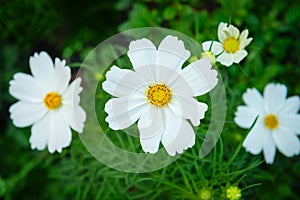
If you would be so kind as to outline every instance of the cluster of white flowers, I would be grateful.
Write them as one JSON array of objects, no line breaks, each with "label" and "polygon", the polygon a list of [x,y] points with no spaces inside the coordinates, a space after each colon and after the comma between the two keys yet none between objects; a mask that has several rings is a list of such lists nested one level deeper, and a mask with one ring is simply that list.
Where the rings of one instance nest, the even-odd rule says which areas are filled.
[{"label": "cluster of white flowers", "polygon": [[[123,69],[113,65],[106,75],[106,80],[102,83],[103,90],[113,96],[105,105],[105,111],[108,115],[105,120],[111,129],[116,130],[125,129],[137,122],[137,126],[140,133],[140,142],[144,152],[156,153],[161,142],[168,154],[172,156],[181,153],[195,144],[195,134],[191,124],[198,127],[208,109],[208,105],[197,101],[195,97],[209,93],[218,83],[218,72],[211,68],[217,61],[226,66],[238,63],[247,56],[246,46],[253,40],[248,37],[248,30],[244,30],[241,34],[235,26],[224,23],[220,23],[218,30],[219,41],[207,41],[202,44],[203,51],[200,60],[196,60],[183,68],[183,64],[187,61],[191,54],[185,47],[183,42],[176,37],[169,35],[164,38],[157,48],[151,41],[145,38],[130,42],[128,55],[134,70]],[[71,128],[79,133],[83,132],[84,123],[86,119],[85,111],[80,107],[81,78],[77,78],[70,85],[71,73],[65,61],[56,58],[54,62],[46,52],[36,53],[29,60],[31,75],[20,73],[15,74],[13,79],[10,83],[9,91],[12,96],[20,101],[14,104],[9,109],[14,125],[18,127],[24,127],[32,125],[30,140],[32,149],[44,150],[47,146],[50,153],[60,152],[71,143]],[[242,97],[246,105],[238,107],[234,120],[238,126],[248,129],[253,126],[243,143],[243,147],[252,154],[259,154],[262,150],[266,163],[273,164],[277,148],[285,156],[289,157],[300,154],[300,142],[297,134],[300,134],[300,114],[298,114],[300,103],[299,96],[287,97],[287,86],[280,84],[269,83],[265,88],[263,97],[256,89],[248,89]]]}]

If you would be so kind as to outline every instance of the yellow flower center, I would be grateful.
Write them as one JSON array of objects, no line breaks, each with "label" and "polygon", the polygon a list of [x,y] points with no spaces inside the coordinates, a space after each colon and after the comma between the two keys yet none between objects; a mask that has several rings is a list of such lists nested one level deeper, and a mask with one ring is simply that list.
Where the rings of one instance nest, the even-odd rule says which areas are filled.
[{"label": "yellow flower center", "polygon": [[272,130],[276,129],[279,125],[279,121],[276,115],[270,114],[266,116],[264,120],[264,122],[265,126],[271,130]]},{"label": "yellow flower center", "polygon": [[240,44],[240,42],[238,40],[233,37],[230,37],[228,38],[224,41],[223,46],[226,52],[227,51],[229,53],[234,53],[239,50]]},{"label": "yellow flower center", "polygon": [[205,51],[201,53],[201,58],[208,58],[211,64],[214,65],[216,63],[216,59],[214,55],[211,51]]},{"label": "yellow flower center", "polygon": [[62,100],[61,95],[60,95],[55,92],[51,92],[47,93],[44,99],[44,105],[45,105],[47,109],[52,110],[54,110],[58,108],[62,105]]},{"label": "yellow flower center", "polygon": [[228,189],[227,187],[226,194],[227,199],[232,200],[238,200],[240,199],[242,195],[241,193],[241,189],[240,189],[236,186],[230,186]]},{"label": "yellow flower center", "polygon": [[170,102],[172,95],[171,91],[168,87],[163,84],[152,84],[154,85],[150,85],[148,89],[146,90],[146,94],[147,98],[151,104],[155,106],[164,107]]}]

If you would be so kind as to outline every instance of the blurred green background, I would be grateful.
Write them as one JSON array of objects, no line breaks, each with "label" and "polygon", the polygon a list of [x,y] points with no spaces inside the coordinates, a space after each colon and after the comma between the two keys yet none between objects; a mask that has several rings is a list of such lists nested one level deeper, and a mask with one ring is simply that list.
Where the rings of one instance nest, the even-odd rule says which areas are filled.
[{"label": "blurred green background", "polygon": [[[300,157],[286,158],[278,153],[274,165],[259,164],[262,159],[261,155],[253,156],[247,153],[242,149],[234,161],[230,163],[230,159],[246,131],[239,128],[233,122],[234,113],[238,105],[242,104],[241,94],[249,87],[256,87],[261,91],[268,82],[278,82],[288,85],[290,95],[299,95],[300,91],[300,3],[296,0],[287,1],[277,0],[270,1],[248,0],[213,0],[197,1],[177,0],[173,1],[151,0],[136,1],[132,0],[115,1],[27,0],[0,0],[0,67],[1,71],[0,88],[0,199],[201,199],[201,189],[209,188],[215,199],[224,199],[224,188],[230,184],[238,184],[243,193],[243,199],[300,199]],[[33,53],[45,50],[52,56],[66,59],[68,63],[82,62],[91,49],[107,38],[121,31],[141,27],[156,26],[177,30],[195,39],[200,43],[210,39],[217,39],[217,27],[220,22],[232,23],[241,30],[247,28],[254,39],[247,49],[250,55],[239,66],[234,64],[231,68],[219,67],[227,89],[227,116],[222,138],[212,153],[202,160],[197,159],[197,145],[168,167],[151,173],[139,174],[128,174],[111,169],[100,163],[89,154],[76,134],[73,134],[72,144],[60,154],[50,154],[46,151],[31,151],[29,143],[30,128],[21,129],[13,126],[8,113],[9,106],[16,101],[8,93],[8,84],[15,72],[29,72],[28,59]],[[224,167],[224,163],[229,163],[229,167]],[[215,159],[219,160],[215,166]]]}]

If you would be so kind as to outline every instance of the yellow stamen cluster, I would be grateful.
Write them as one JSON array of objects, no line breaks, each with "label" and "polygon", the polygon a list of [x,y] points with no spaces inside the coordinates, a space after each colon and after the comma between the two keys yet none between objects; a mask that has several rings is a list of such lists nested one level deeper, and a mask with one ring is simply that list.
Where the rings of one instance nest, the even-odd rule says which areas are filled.
[{"label": "yellow stamen cluster", "polygon": [[59,93],[54,92],[50,92],[48,93],[47,93],[44,99],[44,104],[47,109],[52,110],[58,109],[62,104],[62,100],[61,95],[57,94]]},{"label": "yellow stamen cluster", "polygon": [[152,84],[154,85],[150,85],[148,89],[146,90],[146,94],[147,98],[152,105],[160,107],[164,107],[170,102],[172,95],[171,90],[164,84]]},{"label": "yellow stamen cluster", "polygon": [[223,44],[224,50],[229,53],[234,53],[239,50],[240,44],[240,42],[236,39],[234,37],[230,37],[226,39]]},{"label": "yellow stamen cluster", "polygon": [[266,116],[264,120],[264,123],[265,125],[268,129],[272,130],[276,129],[279,125],[279,121],[276,115],[270,114]]}]

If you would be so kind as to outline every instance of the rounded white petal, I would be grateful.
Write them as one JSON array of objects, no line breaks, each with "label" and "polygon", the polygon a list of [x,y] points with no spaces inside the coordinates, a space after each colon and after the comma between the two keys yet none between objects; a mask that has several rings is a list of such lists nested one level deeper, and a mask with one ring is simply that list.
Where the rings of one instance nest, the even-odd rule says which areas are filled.
[{"label": "rounded white petal", "polygon": [[212,44],[213,41],[207,41],[202,43],[202,47],[203,51],[210,51]]},{"label": "rounded white petal", "polygon": [[162,143],[164,146],[166,150],[169,155],[174,156],[178,153],[183,153],[183,151],[191,147],[195,144],[195,134],[192,128],[189,123],[185,120],[177,116],[170,110],[166,108],[166,113],[165,111],[166,117],[166,122],[165,131],[163,134],[162,139]]},{"label": "rounded white petal", "polygon": [[68,125],[65,121],[62,114],[58,112],[53,111],[55,112],[51,112],[50,118],[48,123],[48,127],[43,127],[49,129],[48,145],[48,149],[50,153],[54,153],[56,151],[60,153],[62,152],[62,149],[69,146],[71,142],[72,138],[72,134],[70,129]]},{"label": "rounded white petal", "polygon": [[246,92],[242,95],[244,96],[242,97],[246,105],[247,105],[258,113],[262,115],[265,114],[265,109],[262,95],[261,95],[257,89],[253,88],[252,89],[248,88]]},{"label": "rounded white petal", "polygon": [[289,129],[294,133],[300,134],[300,114],[295,114],[292,113],[288,114],[278,115],[280,124],[283,128],[285,128]]},{"label": "rounded white petal", "polygon": [[247,40],[248,35],[248,31],[247,29],[245,30],[241,33],[239,41],[240,43],[240,49],[244,49],[245,47],[249,45],[253,38],[248,38]]},{"label": "rounded white petal", "polygon": [[233,54],[233,59],[234,63],[238,63],[245,58],[248,54],[246,50],[239,50]]},{"label": "rounded white petal", "polygon": [[65,60],[60,60],[59,58],[55,58],[55,67],[54,71],[55,85],[55,91],[56,91],[61,94],[62,93],[63,93],[68,86],[71,76],[71,71],[69,67],[64,65],[66,64]]},{"label": "rounded white petal", "polygon": [[138,90],[140,88],[144,85],[144,80],[136,73],[130,70],[126,69],[121,69],[115,66],[113,66],[106,74],[106,79],[107,80],[102,83],[103,90],[116,97],[129,96],[134,90]]},{"label": "rounded white petal", "polygon": [[263,149],[264,158],[266,163],[269,164],[273,164],[276,153],[276,148],[271,134],[266,134],[265,137],[265,141]]},{"label": "rounded white petal", "polygon": [[203,119],[206,111],[207,111],[208,107],[205,103],[198,102],[197,100],[191,97],[179,96],[175,96],[172,100],[168,105],[173,112],[179,117],[186,119],[190,119],[193,125],[195,126],[199,126],[200,124],[200,119]]},{"label": "rounded white petal", "polygon": [[152,65],[156,64],[156,48],[152,42],[150,40],[143,38],[143,39],[132,41],[129,46],[129,50],[127,54],[128,56],[129,57],[134,69],[136,69],[142,66],[148,65]]},{"label": "rounded white petal", "polygon": [[221,63],[221,64],[226,66],[228,67],[232,65],[233,63],[233,55],[228,53],[224,51],[223,52],[223,53],[218,56],[216,60],[216,61]]},{"label": "rounded white petal", "polygon": [[298,112],[300,108],[300,100],[299,96],[294,96],[287,98],[287,99],[285,103],[282,107],[279,112],[279,114],[294,114],[298,113]]},{"label": "rounded white petal", "polygon": [[140,141],[142,148],[144,152],[155,153],[158,151],[159,146],[163,132],[164,132],[165,120],[163,114],[163,110],[159,109],[155,107],[150,107],[142,114],[138,122],[138,127],[140,134]]},{"label": "rounded white petal", "polygon": [[84,110],[78,105],[74,105],[72,106],[68,105],[64,105],[58,110],[67,124],[74,130],[79,133],[83,133],[84,123],[86,119],[86,114]]},{"label": "rounded white petal", "polygon": [[63,94],[62,95],[62,104],[65,105],[69,105],[73,106],[74,105],[78,105],[80,101],[80,97],[79,94],[82,90],[82,87],[80,86],[81,82],[81,78],[76,78],[67,88]]},{"label": "rounded white petal", "polygon": [[18,99],[23,101],[35,103],[39,103],[43,102],[46,92],[45,88],[35,79],[31,76],[23,73],[17,73],[14,75],[14,79],[9,82],[10,86],[9,87],[9,93],[14,97]]},{"label": "rounded white petal", "polygon": [[[202,59],[194,62],[190,64],[181,71],[180,74],[183,78],[185,81],[179,78],[174,81],[170,86],[174,91],[175,94],[178,94],[184,96],[197,96],[202,95],[212,90],[216,85],[218,81],[217,75],[218,75],[217,71],[212,69],[211,70],[212,66],[210,63],[208,59]],[[183,87],[187,87],[188,86],[191,88],[188,90],[183,90]],[[189,93],[192,90],[193,95],[189,94]]]},{"label": "rounded white petal", "polygon": [[257,111],[251,108],[252,107],[242,106],[238,106],[236,113],[235,111],[235,116],[234,120],[237,125],[243,128],[250,128],[253,124],[255,120],[258,115]]},{"label": "rounded white petal", "polygon": [[55,85],[55,81],[54,68],[53,62],[50,56],[45,52],[43,51],[39,53],[41,54],[36,53],[32,56],[30,57],[29,62],[31,71],[33,75],[38,81],[42,83],[44,87],[48,90],[53,88],[53,85]]},{"label": "rounded white petal", "polygon": [[229,35],[233,36],[235,39],[238,39],[240,33],[238,29],[232,25],[229,25],[228,30]]},{"label": "rounded white petal", "polygon": [[34,124],[33,125],[31,128],[31,135],[29,140],[32,149],[44,150],[46,147],[48,143],[48,139],[50,134],[50,124],[53,113],[52,112],[48,112],[42,119]]},{"label": "rounded white petal", "polygon": [[281,153],[287,157],[291,157],[300,153],[300,144],[299,139],[295,134],[291,132],[291,130],[281,127],[280,127],[273,131],[273,138],[276,145],[278,149]]},{"label": "rounded white petal", "polygon": [[227,23],[225,23],[221,22],[218,27],[218,38],[221,43],[223,43],[226,39],[226,34],[224,33],[224,29],[227,29]]},{"label": "rounded white petal", "polygon": [[11,119],[13,120],[13,124],[18,127],[24,127],[29,126],[33,124],[38,121],[46,114],[47,110],[43,104],[44,103],[31,103],[20,101],[11,106],[9,109]]},{"label": "rounded white petal", "polygon": [[285,85],[281,84],[268,83],[264,89],[264,101],[266,110],[270,113],[277,114],[277,113],[285,103],[286,101],[287,92],[287,88]]},{"label": "rounded white petal", "polygon": [[203,43],[202,42],[202,47],[204,51],[210,51],[216,56],[220,54],[224,49],[222,44],[218,42],[214,41],[207,41]]},{"label": "rounded white petal", "polygon": [[139,119],[145,108],[146,110],[147,106],[144,94],[142,94],[135,93],[130,96],[115,98],[110,99],[105,105],[105,111],[108,115],[105,120],[105,121],[109,123],[109,127],[114,130],[117,130],[124,129],[130,126]]},{"label": "rounded white petal", "polygon": [[179,71],[182,67],[183,64],[190,56],[191,55],[189,51],[185,49],[183,41],[179,40],[178,38],[174,36],[168,35],[163,39],[158,48],[156,64],[162,66],[170,67],[172,69],[176,71]]},{"label": "rounded white petal", "polygon": [[262,124],[257,122],[254,126],[250,131],[245,139],[243,143],[243,146],[246,150],[248,152],[255,155],[259,154],[262,150],[265,142],[266,135],[269,134],[271,134],[261,125]]}]

